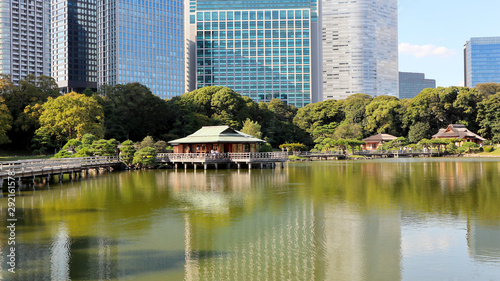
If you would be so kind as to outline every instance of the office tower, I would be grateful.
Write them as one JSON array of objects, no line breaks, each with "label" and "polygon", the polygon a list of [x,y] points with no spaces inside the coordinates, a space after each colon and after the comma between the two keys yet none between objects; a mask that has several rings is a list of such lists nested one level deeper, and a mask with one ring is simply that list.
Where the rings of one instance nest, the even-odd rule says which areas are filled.
[{"label": "office tower", "polygon": [[423,89],[428,88],[436,88],[436,81],[433,79],[425,79],[425,74],[423,73],[399,72],[399,98],[402,99],[408,98],[412,98],[419,94]]},{"label": "office tower", "polygon": [[22,79],[30,73],[36,76],[45,75],[50,76],[50,0],[13,0],[7,1],[1,0],[0,6],[0,74],[10,74],[13,82],[17,84]]},{"label": "office tower", "polygon": [[323,26],[322,30],[323,50],[323,99],[344,99],[351,94],[362,93],[374,96],[385,95],[398,96],[398,35],[397,0],[360,0],[356,1],[322,0],[322,20]]},{"label": "office tower", "polygon": [[162,98],[169,98],[182,94],[184,90],[184,66],[183,61],[184,57],[183,40],[183,0],[97,0],[98,47],[98,74],[98,87],[105,84],[111,85],[138,82],[150,88],[152,92]]},{"label": "office tower", "polygon": [[61,91],[66,93],[73,91],[81,93],[87,88],[94,90],[97,88],[97,61],[96,0],[52,0],[52,76],[56,81]]},{"label": "office tower", "polygon": [[474,87],[478,84],[492,82],[500,83],[500,37],[475,37],[477,38],[472,38],[464,45],[464,79],[466,87]]},{"label": "office tower", "polygon": [[277,1],[263,0],[231,1],[189,0],[189,12],[186,11],[186,92],[206,86],[218,85],[228,87],[258,102],[278,98],[294,106],[301,107],[309,103],[319,101],[322,95],[321,76],[321,45],[319,29],[321,22],[317,15],[321,8],[315,0],[287,0]]}]

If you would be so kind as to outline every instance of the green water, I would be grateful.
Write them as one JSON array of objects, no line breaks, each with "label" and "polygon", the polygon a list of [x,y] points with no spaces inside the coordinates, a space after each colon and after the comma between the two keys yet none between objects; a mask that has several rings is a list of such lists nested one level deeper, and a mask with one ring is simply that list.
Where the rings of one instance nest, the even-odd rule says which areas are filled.
[{"label": "green water", "polygon": [[[167,170],[114,172],[61,184],[56,183],[16,193],[16,274],[8,272],[8,229],[1,227],[0,280],[500,280],[500,162],[496,160],[463,159],[389,159],[372,161],[336,161],[289,163],[283,168],[259,170]],[[5,197],[0,199],[0,221],[7,226],[7,201]]]}]

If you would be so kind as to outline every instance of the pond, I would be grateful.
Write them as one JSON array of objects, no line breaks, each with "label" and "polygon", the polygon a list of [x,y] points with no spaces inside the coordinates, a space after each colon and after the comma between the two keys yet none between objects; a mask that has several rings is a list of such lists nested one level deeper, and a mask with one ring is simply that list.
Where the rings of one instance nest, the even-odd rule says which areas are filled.
[{"label": "pond", "polygon": [[[500,161],[496,159],[435,159],[395,159],[352,161],[322,161],[287,163],[284,168],[243,170],[168,170],[124,171],[90,176],[79,181],[50,184],[16,193],[16,228],[15,233],[16,273],[8,273],[9,231],[5,226],[0,233],[0,280],[500,280]],[[7,200],[5,192],[0,200],[0,220],[7,226]]]}]

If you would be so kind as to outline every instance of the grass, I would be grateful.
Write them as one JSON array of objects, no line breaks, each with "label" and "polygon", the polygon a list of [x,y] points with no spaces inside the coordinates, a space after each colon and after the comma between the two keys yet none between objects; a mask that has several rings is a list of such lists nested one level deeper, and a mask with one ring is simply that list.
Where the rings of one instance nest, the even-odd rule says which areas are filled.
[{"label": "grass", "polygon": [[309,159],[306,157],[304,157],[292,155],[290,157],[289,155],[289,160],[294,160],[305,159]]},{"label": "grass", "polygon": [[479,153],[479,155],[490,156],[500,156],[500,149],[498,148],[497,147],[494,151],[490,152],[485,152]]}]

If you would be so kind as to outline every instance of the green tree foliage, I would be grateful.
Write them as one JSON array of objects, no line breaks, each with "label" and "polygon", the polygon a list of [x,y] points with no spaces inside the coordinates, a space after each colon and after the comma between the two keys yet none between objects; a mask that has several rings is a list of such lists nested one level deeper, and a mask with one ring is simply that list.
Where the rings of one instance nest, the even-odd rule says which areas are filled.
[{"label": "green tree foliage", "polygon": [[380,133],[385,133],[395,135],[403,135],[402,126],[402,118],[404,115],[404,108],[400,101],[396,97],[388,96],[377,96],[366,106],[365,114],[366,116],[364,128],[366,132],[366,135],[370,135]]},{"label": "green tree foliage", "polygon": [[382,145],[382,149],[384,150],[387,150],[400,149],[408,145],[409,143],[407,139],[403,137],[398,137],[398,138],[391,141],[387,142]]},{"label": "green tree foliage", "polygon": [[360,124],[364,126],[363,122],[364,122],[366,115],[366,106],[371,103],[372,99],[371,95],[361,94],[355,94],[346,98],[343,104],[343,108],[345,116],[344,121],[350,124]]},{"label": "green tree foliage", "polygon": [[261,126],[256,122],[253,121],[248,118],[247,118],[243,124],[243,127],[240,131],[244,133],[260,139],[262,136],[261,130]]},{"label": "green tree foliage", "polygon": [[431,135],[432,135],[431,126],[427,123],[422,122],[418,122],[416,123],[411,125],[409,129],[408,138],[408,140],[412,143],[416,143],[425,138]]},{"label": "green tree foliage", "polygon": [[106,85],[101,87],[98,92],[104,111],[105,120],[106,138],[114,138],[118,140],[125,140],[127,139],[138,140],[142,139],[148,135],[158,138],[163,134],[169,131],[174,123],[174,117],[177,111],[172,108],[170,103],[153,94],[147,87],[138,83],[130,83],[125,85],[116,85],[112,86]]},{"label": "green tree foliage", "polygon": [[475,148],[479,149],[479,145],[473,142],[464,142],[461,147],[458,148],[458,151],[464,153],[471,153],[475,151]]},{"label": "green tree foliage", "polygon": [[88,145],[88,146],[92,145],[93,142],[97,140],[97,137],[95,135],[88,133],[83,135],[81,141],[83,145]]},{"label": "green tree foliage", "polygon": [[40,117],[40,123],[42,128],[47,128],[51,135],[61,142],[73,138],[80,138],[87,133],[91,133],[99,137],[103,136],[104,132],[103,121],[104,123],[104,116],[102,108],[94,98],[90,98],[84,95],[72,92],[59,97],[55,99],[51,98],[43,105],[43,112]]},{"label": "green tree foliage", "polygon": [[477,84],[475,89],[476,89],[480,92],[486,97],[489,97],[490,95],[494,95],[498,93],[500,93],[500,83],[496,83],[490,82],[492,83],[487,83]]},{"label": "green tree foliage", "polygon": [[7,134],[8,131],[12,128],[11,123],[12,125],[12,117],[9,110],[2,97],[0,97],[0,144],[10,143],[10,140]]},{"label": "green tree foliage", "polygon": [[133,141],[129,140],[125,140],[127,141],[122,142],[120,149],[120,158],[122,162],[128,165],[132,164],[134,155],[135,155],[136,151]]},{"label": "green tree foliage", "polygon": [[293,151],[298,151],[305,150],[306,148],[306,146],[304,144],[300,143],[284,143],[279,146],[279,148],[284,149],[288,151],[290,150]]},{"label": "green tree foliage", "polygon": [[10,77],[4,76],[0,78],[0,82],[2,95],[13,119],[12,128],[9,133],[9,139],[12,140],[12,147],[19,149],[29,149],[31,141],[35,132],[40,126],[38,119],[40,115],[41,105],[46,102],[49,97],[55,98],[60,96],[57,84],[53,78],[43,75],[36,77],[33,75],[27,75],[25,78],[20,80],[19,85],[15,85],[10,82]]},{"label": "green tree foliage", "polygon": [[165,141],[161,140],[157,141],[154,145],[155,150],[156,149],[158,153],[163,153],[167,152],[167,143]]},{"label": "green tree foliage", "polygon": [[333,123],[335,126],[344,120],[343,101],[330,100],[326,100],[326,101],[309,104],[304,107],[298,109],[297,113],[293,120],[294,124],[303,130],[311,134],[319,127],[329,125]]},{"label": "green tree foliage", "polygon": [[107,140],[103,139],[99,139],[101,140],[94,141],[91,147],[94,154],[94,155],[99,156],[115,156],[118,149],[117,148],[119,144],[119,142],[114,139]]},{"label": "green tree foliage", "polygon": [[32,140],[32,144],[31,148],[33,149],[33,154],[38,155],[40,155],[51,154],[53,150],[56,146],[52,137],[49,129],[45,127],[42,127],[37,130],[34,135]]},{"label": "green tree foliage", "polygon": [[361,125],[356,123],[351,124],[345,123],[340,124],[335,130],[333,135],[333,139],[358,139],[362,138],[363,134]]},{"label": "green tree foliage", "polygon": [[157,165],[156,160],[156,155],[157,153],[155,148],[151,147],[145,147],[135,153],[133,159],[133,164],[135,164],[139,166],[140,167],[149,167]]},{"label": "green tree foliage", "polygon": [[500,93],[496,93],[498,94],[491,95],[486,99],[479,103],[478,104],[478,113],[477,120],[479,123],[480,130],[477,132],[482,136],[493,141],[493,142],[500,143]]},{"label": "green tree foliage", "polygon": [[63,147],[62,149],[74,153],[76,152],[77,148],[81,146],[82,144],[82,142],[80,140],[76,139],[70,139]]},{"label": "green tree foliage", "polygon": [[140,144],[140,149],[147,147],[151,147],[154,148],[155,146],[155,142],[152,136],[146,136],[142,141]]}]

